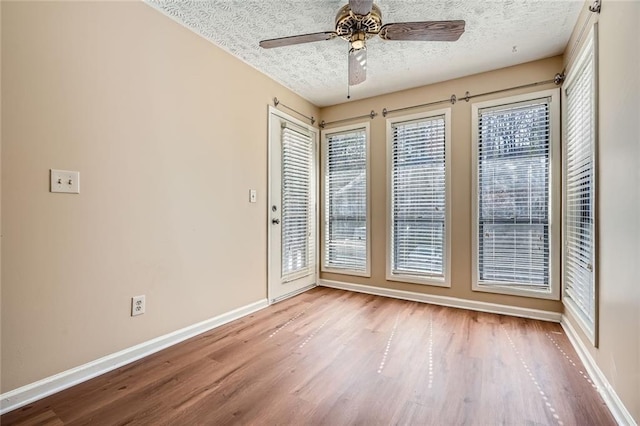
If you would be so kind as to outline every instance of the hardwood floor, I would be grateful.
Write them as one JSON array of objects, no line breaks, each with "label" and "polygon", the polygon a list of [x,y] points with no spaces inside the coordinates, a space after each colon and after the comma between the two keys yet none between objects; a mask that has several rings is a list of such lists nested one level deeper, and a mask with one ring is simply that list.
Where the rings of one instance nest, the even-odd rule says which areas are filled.
[{"label": "hardwood floor", "polygon": [[2,424],[30,425],[89,424],[103,425],[308,424],[512,425],[612,425],[616,423],[593,385],[559,324],[468,311],[317,287],[305,293],[191,339],[146,358],[2,416]]}]

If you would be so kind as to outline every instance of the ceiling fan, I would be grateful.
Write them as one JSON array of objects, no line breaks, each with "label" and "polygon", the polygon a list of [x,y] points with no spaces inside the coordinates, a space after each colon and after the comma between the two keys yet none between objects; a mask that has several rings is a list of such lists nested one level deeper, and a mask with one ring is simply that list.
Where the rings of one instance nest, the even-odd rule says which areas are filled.
[{"label": "ceiling fan", "polygon": [[263,48],[273,48],[311,42],[328,40],[338,37],[350,42],[349,57],[349,85],[358,85],[366,80],[366,40],[376,35],[385,40],[445,41],[457,41],[465,30],[465,20],[459,20],[410,22],[383,24],[380,8],[370,0],[349,0],[349,3],[341,8],[336,15],[335,30],[264,40],[260,41],[259,45]]}]

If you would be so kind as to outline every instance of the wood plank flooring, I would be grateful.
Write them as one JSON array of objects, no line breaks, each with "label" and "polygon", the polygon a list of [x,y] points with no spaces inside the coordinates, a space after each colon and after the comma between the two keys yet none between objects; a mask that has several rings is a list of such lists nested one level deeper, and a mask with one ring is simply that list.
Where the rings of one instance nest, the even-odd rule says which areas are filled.
[{"label": "wood plank flooring", "polygon": [[224,425],[228,424],[357,425],[612,425],[616,424],[588,376],[560,326],[556,324],[398,300],[325,288],[316,288],[109,373],[1,416],[2,425]]}]

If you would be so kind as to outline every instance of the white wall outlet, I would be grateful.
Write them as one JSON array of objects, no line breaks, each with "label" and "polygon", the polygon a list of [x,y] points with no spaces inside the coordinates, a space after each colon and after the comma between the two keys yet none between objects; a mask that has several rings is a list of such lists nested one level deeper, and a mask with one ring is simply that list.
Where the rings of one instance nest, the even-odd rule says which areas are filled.
[{"label": "white wall outlet", "polygon": [[136,296],[132,297],[131,302],[131,316],[135,316],[144,314],[146,309],[146,302],[145,295],[139,295],[141,296]]},{"label": "white wall outlet", "polygon": [[256,203],[257,199],[257,190],[253,189],[251,189],[250,192],[250,203]]},{"label": "white wall outlet", "polygon": [[71,171],[50,169],[50,191],[54,193],[80,193],[79,180],[79,171]]}]

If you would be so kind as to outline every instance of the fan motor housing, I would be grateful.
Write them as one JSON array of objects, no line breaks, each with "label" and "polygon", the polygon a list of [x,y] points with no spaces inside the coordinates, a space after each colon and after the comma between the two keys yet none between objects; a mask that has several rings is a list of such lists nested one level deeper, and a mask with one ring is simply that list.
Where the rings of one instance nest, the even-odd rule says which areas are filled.
[{"label": "fan motor housing", "polygon": [[340,9],[336,16],[336,27],[335,31],[339,37],[349,41],[352,35],[357,32],[364,32],[367,39],[379,33],[382,26],[382,21],[380,8],[377,5],[373,4],[371,12],[366,15],[356,15],[347,4]]}]

